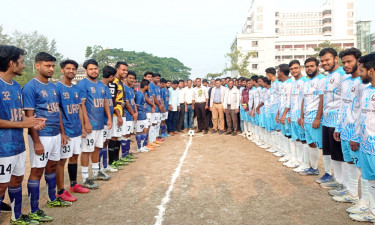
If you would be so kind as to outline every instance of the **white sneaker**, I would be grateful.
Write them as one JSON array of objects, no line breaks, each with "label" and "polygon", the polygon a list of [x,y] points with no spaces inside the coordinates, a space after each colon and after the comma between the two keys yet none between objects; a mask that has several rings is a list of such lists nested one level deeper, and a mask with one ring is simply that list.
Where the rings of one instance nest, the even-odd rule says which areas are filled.
[{"label": "white sneaker", "polygon": [[349,217],[353,220],[361,222],[370,222],[374,223],[375,221],[375,215],[369,210],[366,211],[366,212],[358,214],[350,214]]},{"label": "white sneaker", "polygon": [[245,137],[246,135],[246,134],[242,132],[243,133],[237,134],[240,136]]},{"label": "white sneaker", "polygon": [[270,146],[266,144],[259,146],[260,148],[265,149],[266,149],[270,148]]},{"label": "white sneaker", "polygon": [[289,161],[289,157],[285,156],[284,156],[277,161],[281,162],[285,162]]},{"label": "white sneaker", "polygon": [[278,151],[273,148],[266,149],[267,152],[274,153]]},{"label": "white sneaker", "polygon": [[295,161],[289,160],[289,161],[283,164],[285,166],[289,168],[295,168],[299,166],[299,163]]},{"label": "white sneaker", "polygon": [[359,200],[355,205],[351,207],[346,210],[348,213],[355,214],[360,214],[366,212],[368,209],[369,211],[369,203],[361,200]]},{"label": "white sneaker", "polygon": [[148,151],[151,151],[151,149],[145,146],[143,146],[143,150],[144,149]]},{"label": "white sneaker", "polygon": [[118,169],[113,168],[111,165],[108,165],[107,168],[104,169],[105,172],[118,172]]},{"label": "white sneaker", "polygon": [[278,151],[272,154],[275,156],[278,157],[282,157],[286,154],[284,152]]},{"label": "white sneaker", "polygon": [[358,196],[356,197],[354,197],[349,194],[344,194],[346,195],[338,196],[333,196],[332,199],[337,202],[348,203],[356,203],[358,200]]},{"label": "white sneaker", "polygon": [[148,150],[146,150],[146,149],[142,147],[143,148],[138,149],[137,151],[140,153],[148,152]]},{"label": "white sneaker", "polygon": [[298,168],[293,169],[293,172],[299,173],[305,170],[311,168],[305,165],[301,165],[297,167]]}]

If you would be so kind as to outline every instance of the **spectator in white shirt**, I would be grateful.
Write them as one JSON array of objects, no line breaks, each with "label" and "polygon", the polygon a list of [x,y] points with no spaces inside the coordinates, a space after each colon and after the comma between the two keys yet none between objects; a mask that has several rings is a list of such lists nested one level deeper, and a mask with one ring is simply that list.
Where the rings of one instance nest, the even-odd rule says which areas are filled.
[{"label": "spectator in white shirt", "polygon": [[[232,134],[233,136],[237,135],[238,125],[237,117],[237,113],[239,113],[240,98],[240,94],[238,89],[237,88],[234,84],[233,80],[229,80],[228,83],[228,88],[225,93],[224,102],[224,111],[226,115],[227,129],[227,135]],[[233,133],[232,131],[232,124],[233,126]]]},{"label": "spectator in white shirt", "polygon": [[177,132],[182,132],[183,128],[184,130],[184,125],[185,107],[185,96],[184,81],[180,79],[177,90],[178,96],[178,105],[179,103],[178,110]]},{"label": "spectator in white shirt", "polygon": [[207,88],[201,85],[201,79],[197,77],[196,82],[197,86],[194,89],[194,97],[195,101],[194,106],[194,110],[197,117],[198,129],[197,133],[201,133],[204,129],[204,133],[207,134],[208,132],[208,123],[206,120],[206,109],[208,109],[208,92]]},{"label": "spectator in white shirt", "polygon": [[188,128],[189,129],[193,129],[194,108],[194,104],[195,100],[194,97],[195,97],[194,93],[194,89],[192,86],[192,80],[189,79],[187,82],[187,87],[185,87],[185,107],[184,126],[186,132]]}]

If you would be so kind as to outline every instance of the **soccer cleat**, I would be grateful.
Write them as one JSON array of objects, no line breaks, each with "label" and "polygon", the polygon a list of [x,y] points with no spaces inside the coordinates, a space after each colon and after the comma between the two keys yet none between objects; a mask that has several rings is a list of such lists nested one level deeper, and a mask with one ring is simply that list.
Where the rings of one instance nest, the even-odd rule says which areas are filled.
[{"label": "soccer cleat", "polygon": [[266,149],[270,148],[270,146],[266,144],[264,144],[258,147],[261,147],[259,148]]},{"label": "soccer cleat", "polygon": [[155,151],[155,148],[152,146],[148,144],[149,145],[144,146],[145,149],[149,151]]},{"label": "soccer cleat", "polygon": [[120,158],[119,161],[123,162],[128,164],[136,161],[136,160],[124,157],[125,158]]},{"label": "soccer cleat", "polygon": [[359,200],[355,205],[351,207],[346,210],[349,213],[354,214],[358,214],[363,213],[369,209],[369,203],[361,200]]},{"label": "soccer cleat", "polygon": [[375,221],[375,215],[369,210],[366,211],[366,212],[358,214],[350,214],[349,217],[353,220],[361,222],[370,222],[374,223]]},{"label": "soccer cleat", "polygon": [[285,162],[289,161],[289,157],[285,156],[281,157],[283,158],[278,159],[279,162]]},{"label": "soccer cleat", "polygon": [[284,152],[278,151],[272,154],[275,156],[278,157],[282,157],[286,154]]},{"label": "soccer cleat", "polygon": [[341,184],[340,184],[334,180],[333,181],[324,183],[321,183],[320,186],[325,189],[334,189],[338,188]]},{"label": "soccer cleat", "polygon": [[80,184],[75,184],[72,188],[70,185],[69,190],[70,192],[77,193],[87,193],[91,191],[89,189],[84,187]]},{"label": "soccer cleat", "polygon": [[90,189],[98,189],[98,186],[91,178],[87,178],[83,185],[83,187]]},{"label": "soccer cleat", "polygon": [[131,159],[135,159],[140,158],[134,154],[129,154],[124,158]]},{"label": "soccer cleat", "polygon": [[105,172],[118,172],[118,169],[116,168],[114,168],[110,165],[108,165],[107,168],[104,169]]},{"label": "soccer cleat", "polygon": [[56,207],[68,207],[72,205],[72,203],[67,201],[65,201],[59,198],[54,199],[56,200],[51,201],[47,201],[47,207],[51,208]]},{"label": "soccer cleat", "polygon": [[301,175],[307,175],[305,176],[314,175],[319,175],[319,170],[317,169],[313,169],[311,166],[310,168],[299,173]]},{"label": "soccer cleat", "polygon": [[58,198],[64,201],[73,202],[77,201],[77,198],[69,193],[69,192],[65,190],[63,193],[64,194],[58,195],[57,194],[57,198]]},{"label": "soccer cleat", "polygon": [[337,202],[348,203],[354,203],[358,202],[358,196],[356,197],[354,197],[349,194],[344,194],[346,195],[338,196],[333,196],[332,199]]},{"label": "soccer cleat", "polygon": [[21,214],[19,218],[16,220],[15,220],[11,218],[10,221],[10,225],[34,225],[39,224],[39,222],[35,220],[30,219],[29,215]]},{"label": "soccer cleat", "polygon": [[111,179],[111,177],[103,172],[102,171],[98,171],[98,174],[95,176],[93,176],[93,180],[98,180],[107,181]]},{"label": "soccer cleat", "polygon": [[320,183],[325,183],[334,181],[334,180],[333,176],[329,175],[331,174],[325,173],[322,177],[316,180],[317,183],[322,184]]},{"label": "soccer cleat", "polygon": [[273,153],[277,152],[277,150],[273,148],[266,149],[267,152]]},{"label": "soccer cleat", "polygon": [[140,153],[144,153],[149,151],[147,150],[146,149],[142,147],[143,148],[139,148],[137,151]]},{"label": "soccer cleat", "polygon": [[114,161],[120,166],[125,166],[130,164],[131,163],[120,160],[116,160],[118,161]]},{"label": "soccer cleat", "polygon": [[54,220],[53,217],[49,216],[44,213],[44,211],[40,210],[35,211],[37,212],[31,213],[28,215],[30,220],[34,220],[40,222],[38,223],[50,222]]},{"label": "soccer cleat", "polygon": [[298,166],[299,167],[293,169],[293,172],[299,173],[309,169],[309,167],[305,165],[302,165]]},{"label": "soccer cleat", "polygon": [[160,145],[155,142],[153,142],[151,143],[148,144],[154,147],[159,147]]},{"label": "soccer cleat", "polygon": [[122,165],[121,165],[116,161],[114,161],[111,165],[111,167],[115,169],[122,170],[124,169]]},{"label": "soccer cleat", "polygon": [[328,193],[332,196],[342,196],[346,194],[347,194],[348,190],[344,185],[342,185],[337,188],[333,190],[329,190]]},{"label": "soccer cleat", "polygon": [[155,142],[157,143],[155,144],[162,144],[163,142],[163,140],[159,138],[157,138]]},{"label": "soccer cleat", "polygon": [[289,168],[297,168],[299,165],[299,163],[295,161],[290,160],[290,161],[287,162],[283,164],[285,166]]}]

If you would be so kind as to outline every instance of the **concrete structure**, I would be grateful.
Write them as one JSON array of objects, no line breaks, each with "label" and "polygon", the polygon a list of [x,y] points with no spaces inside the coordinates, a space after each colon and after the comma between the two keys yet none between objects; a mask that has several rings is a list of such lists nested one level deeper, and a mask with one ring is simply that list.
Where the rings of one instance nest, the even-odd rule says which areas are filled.
[{"label": "concrete structure", "polygon": [[[277,65],[283,63],[287,63],[296,58],[302,62],[307,58],[315,54],[313,47],[317,47],[321,42],[328,41],[342,48],[352,47],[356,45],[356,5],[355,0],[325,0],[319,9],[302,9],[298,10],[282,9],[276,8],[275,0],[253,0],[249,11],[249,15],[242,29],[242,33],[237,35],[231,47],[232,51],[236,46],[243,53],[252,52],[256,52],[256,57],[251,57],[249,68],[250,72],[263,75],[265,74],[264,70],[268,67]],[[233,75],[236,75],[234,71]]]},{"label": "concrete structure", "polygon": [[371,51],[371,52],[375,52],[375,33],[372,33],[370,36]]},{"label": "concrete structure", "polygon": [[371,28],[371,20],[360,20],[356,22],[357,28],[357,34],[356,32],[357,38],[357,46],[362,52],[369,53],[371,52],[371,36],[370,32]]},{"label": "concrete structure", "polygon": [[73,83],[77,84],[78,82],[86,77],[85,68],[84,70],[83,65],[80,64],[77,70],[77,72],[76,76],[73,81]]}]

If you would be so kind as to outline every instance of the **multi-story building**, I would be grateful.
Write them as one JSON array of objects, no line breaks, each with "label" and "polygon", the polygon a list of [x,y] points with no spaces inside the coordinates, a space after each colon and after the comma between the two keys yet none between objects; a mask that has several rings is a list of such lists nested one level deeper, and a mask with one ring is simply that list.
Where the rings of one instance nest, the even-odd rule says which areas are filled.
[{"label": "multi-story building", "polygon": [[242,33],[237,35],[231,47],[232,50],[237,47],[242,53],[253,52],[255,57],[250,58],[250,64],[248,69],[253,73],[258,74],[265,74],[264,70],[268,67],[275,66],[283,63],[287,63],[296,58],[302,62],[309,57],[317,53],[313,49],[323,42],[328,41],[337,46],[343,48],[352,47],[356,45],[356,4],[355,0],[325,0],[319,8],[315,9],[310,9],[294,10],[277,8],[274,0],[253,0],[249,11],[249,15],[242,29]]},{"label": "multi-story building", "polygon": [[371,20],[360,20],[356,22],[357,28],[356,37],[357,35],[357,48],[359,48],[362,52],[369,53],[371,52],[371,32],[370,34],[371,28]]}]

